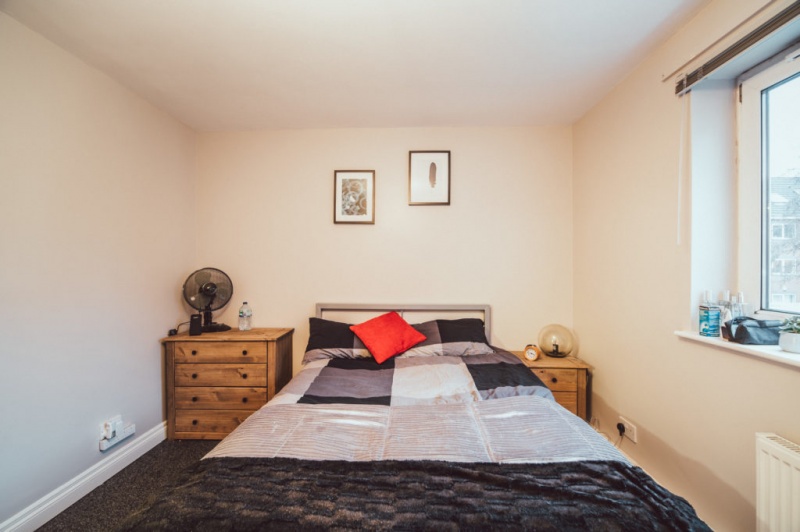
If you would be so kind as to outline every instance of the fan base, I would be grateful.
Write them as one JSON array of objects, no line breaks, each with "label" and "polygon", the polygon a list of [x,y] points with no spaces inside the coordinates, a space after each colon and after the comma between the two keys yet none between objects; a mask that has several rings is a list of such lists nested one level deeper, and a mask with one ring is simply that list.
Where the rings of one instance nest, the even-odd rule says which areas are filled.
[{"label": "fan base", "polygon": [[226,331],[231,330],[231,327],[225,324],[221,323],[216,323],[213,322],[202,327],[202,332],[222,332]]}]

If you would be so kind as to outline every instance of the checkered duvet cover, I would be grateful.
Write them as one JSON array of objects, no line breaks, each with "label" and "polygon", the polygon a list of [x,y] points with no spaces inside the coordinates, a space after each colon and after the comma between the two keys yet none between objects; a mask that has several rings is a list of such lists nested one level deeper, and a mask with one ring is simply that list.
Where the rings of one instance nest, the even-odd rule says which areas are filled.
[{"label": "checkered duvet cover", "polygon": [[513,354],[504,351],[462,356],[399,356],[379,365],[371,358],[332,358],[312,361],[271,401],[251,416],[206,457],[279,457],[318,460],[370,461],[375,460],[442,460],[456,462],[540,462],[593,459],[626,461],[623,457],[585,422],[558,405],[549,389]]},{"label": "checkered duvet cover", "polygon": [[353,359],[333,358],[312,361],[290,382],[274,400],[272,404],[369,404],[390,406],[461,403],[508,397],[531,395],[553,399],[552,393],[516,356],[507,352],[499,351],[489,354],[458,356],[436,356],[396,357],[378,365],[371,356]]}]

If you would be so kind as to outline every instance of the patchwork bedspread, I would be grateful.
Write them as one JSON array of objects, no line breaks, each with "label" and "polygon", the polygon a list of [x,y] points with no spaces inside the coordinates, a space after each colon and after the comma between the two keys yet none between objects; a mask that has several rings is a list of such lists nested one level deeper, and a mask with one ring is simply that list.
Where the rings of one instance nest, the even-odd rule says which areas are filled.
[{"label": "patchwork bedspread", "polygon": [[281,457],[318,460],[370,461],[375,460],[436,460],[456,462],[496,462],[500,463],[593,460],[627,461],[617,450],[586,423],[551,400],[535,396],[519,396],[479,402],[413,406],[296,404],[265,407],[253,415],[208,454],[206,458],[227,456],[248,457]]},{"label": "patchwork bedspread", "polygon": [[309,362],[304,368],[272,401],[270,405],[294,403],[307,404],[365,404],[390,406],[465,403],[497,398],[530,395],[553,399],[552,393],[514,354],[500,351],[495,353],[463,356],[417,356],[392,358],[379,365],[370,357],[352,359],[330,358]]},{"label": "patchwork bedspread", "polygon": [[585,423],[556,403],[550,391],[514,354],[504,352],[481,355],[398,357],[379,365],[371,358],[318,360],[311,362],[271,401],[251,416],[212,451],[206,458],[229,456],[361,461],[382,460],[438,460],[456,462],[496,462],[500,463],[590,460],[625,460],[619,452]]}]

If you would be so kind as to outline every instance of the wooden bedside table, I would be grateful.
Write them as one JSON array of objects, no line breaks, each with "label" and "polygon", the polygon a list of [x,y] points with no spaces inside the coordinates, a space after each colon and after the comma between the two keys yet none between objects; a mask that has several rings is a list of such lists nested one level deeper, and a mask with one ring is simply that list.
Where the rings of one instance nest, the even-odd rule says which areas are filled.
[{"label": "wooden bedside table", "polygon": [[191,336],[185,333],[161,339],[165,353],[168,439],[222,439],[250,415],[275,395],[292,377],[292,328],[255,328],[249,331],[234,330]]},{"label": "wooden bedside table", "polygon": [[511,351],[518,357],[550,388],[557,402],[571,412],[588,421],[587,386],[590,366],[578,359],[573,357],[560,358],[544,356],[535,361],[525,359],[523,351]]}]

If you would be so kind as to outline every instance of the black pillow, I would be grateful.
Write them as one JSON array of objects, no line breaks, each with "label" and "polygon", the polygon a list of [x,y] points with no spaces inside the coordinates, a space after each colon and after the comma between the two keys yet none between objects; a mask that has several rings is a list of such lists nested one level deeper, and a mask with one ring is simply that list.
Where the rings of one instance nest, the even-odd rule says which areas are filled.
[{"label": "black pillow", "polygon": [[[434,320],[418,324],[413,324],[412,327],[426,336],[426,340],[398,356],[463,356],[494,353],[494,349],[488,345],[483,321],[477,318],[463,318],[452,320]],[[310,334],[302,364],[315,360],[330,358],[359,358],[372,356],[361,341],[350,329],[350,324],[312,317],[309,321]]]},{"label": "black pillow", "polygon": [[349,324],[312,317],[309,321],[310,334],[303,360],[303,364],[313,360],[328,358],[358,358],[371,356],[369,352],[364,345],[352,331]]},{"label": "black pillow", "polygon": [[463,318],[454,320],[435,320],[418,324],[412,326],[426,336],[426,340],[405,352],[403,356],[463,356],[494,353],[494,349],[489,345],[485,335],[484,322],[476,318]]}]

